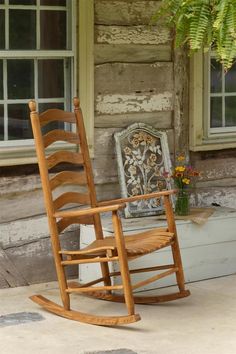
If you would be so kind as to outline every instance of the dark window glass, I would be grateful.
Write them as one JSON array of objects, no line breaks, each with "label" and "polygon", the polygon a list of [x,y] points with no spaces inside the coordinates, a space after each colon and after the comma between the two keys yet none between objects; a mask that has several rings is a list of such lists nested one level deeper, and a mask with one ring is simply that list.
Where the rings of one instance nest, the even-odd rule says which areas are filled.
[{"label": "dark window glass", "polygon": [[64,79],[63,60],[50,59],[48,60],[39,60],[38,64],[39,76],[38,82],[39,86],[39,97],[42,98],[64,97]]},{"label": "dark window glass", "polygon": [[236,92],[236,65],[235,63],[227,73],[226,72],[225,79],[225,91],[228,92]]},{"label": "dark window glass", "polygon": [[210,112],[211,112],[210,120],[210,124],[211,128],[222,127],[222,97],[212,97],[211,100],[211,108]]},{"label": "dark window glass", "polygon": [[36,0],[9,0],[9,4],[12,5],[36,5]]},{"label": "dark window glass", "polygon": [[40,3],[41,5],[52,6],[66,6],[66,0],[41,0]]},{"label": "dark window glass", "polygon": [[2,105],[0,105],[0,141],[4,140],[4,106]]},{"label": "dark window glass", "polygon": [[[54,108],[64,110],[64,103],[56,102],[54,103],[40,103],[39,106],[39,113],[41,113],[49,109],[56,109]],[[64,124],[63,122],[62,124]]]},{"label": "dark window glass", "polygon": [[66,49],[66,12],[62,11],[44,11],[44,10],[40,12],[40,35],[41,41],[40,48],[46,50],[53,50]]},{"label": "dark window glass", "polygon": [[36,49],[36,11],[32,10],[9,10],[9,45],[10,49],[22,49],[20,50],[29,49]]},{"label": "dark window glass", "polygon": [[234,126],[235,128],[236,124],[236,96],[225,97],[225,123],[226,127]]},{"label": "dark window glass", "polygon": [[[39,104],[39,112],[43,112],[49,109],[55,109],[55,108],[59,109],[64,110],[64,105],[65,104],[56,102],[57,103],[45,103]],[[56,122],[52,122],[43,127],[42,130],[43,134],[44,134],[52,130],[59,129],[64,129],[64,124],[63,122],[59,122],[55,121]]]},{"label": "dark window glass", "polygon": [[0,10],[0,49],[5,49],[5,10]]},{"label": "dark window glass", "polygon": [[3,99],[3,60],[0,60],[0,99]]},{"label": "dark window glass", "polygon": [[12,104],[8,105],[8,124],[9,126],[8,130],[9,140],[30,139],[32,138],[32,134],[31,125],[29,117],[29,113],[28,106],[27,104]]},{"label": "dark window glass", "polygon": [[211,92],[213,93],[222,91],[222,65],[214,59],[211,59]]},{"label": "dark window glass", "polygon": [[7,65],[7,70],[8,80],[7,84],[8,88],[8,99],[29,99],[34,97],[34,61],[30,59],[24,59],[22,60],[8,60]]}]

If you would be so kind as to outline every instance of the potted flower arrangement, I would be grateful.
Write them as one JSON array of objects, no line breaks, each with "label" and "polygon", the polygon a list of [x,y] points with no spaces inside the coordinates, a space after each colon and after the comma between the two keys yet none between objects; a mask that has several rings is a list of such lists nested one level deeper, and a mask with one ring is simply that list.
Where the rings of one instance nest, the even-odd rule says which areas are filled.
[{"label": "potted flower arrangement", "polygon": [[174,183],[178,190],[177,192],[177,196],[175,204],[175,213],[181,216],[189,214],[189,190],[193,183],[196,178],[200,176],[200,173],[191,166],[186,163],[186,159],[184,155],[181,154],[177,156],[177,161],[176,165],[171,173],[166,173],[166,178],[173,179]]}]

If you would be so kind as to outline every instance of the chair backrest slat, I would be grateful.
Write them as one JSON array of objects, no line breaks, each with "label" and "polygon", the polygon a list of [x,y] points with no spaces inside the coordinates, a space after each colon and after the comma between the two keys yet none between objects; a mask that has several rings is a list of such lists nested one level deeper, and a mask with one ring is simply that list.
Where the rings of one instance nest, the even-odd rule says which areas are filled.
[{"label": "chair backrest slat", "polygon": [[46,111],[39,115],[39,119],[41,127],[42,127],[51,122],[57,121],[59,122],[72,123],[76,123],[76,119],[74,113],[70,112],[66,112],[58,109],[50,109]]},{"label": "chair backrest slat", "polygon": [[69,163],[78,165],[82,165],[83,163],[83,157],[81,153],[77,153],[69,151],[57,151],[48,157],[47,160],[48,169],[50,169],[61,163]]},{"label": "chair backrest slat", "polygon": [[74,184],[77,185],[86,185],[87,183],[87,177],[85,172],[84,171],[80,172],[68,171],[64,171],[60,172],[50,179],[50,184],[51,190],[53,190],[62,185]]},{"label": "chair backrest slat", "polygon": [[79,144],[79,140],[78,135],[72,132],[65,131],[57,129],[56,129],[49,132],[43,136],[44,147],[46,148],[52,144],[56,142],[67,142],[69,143],[78,145]]},{"label": "chair backrest slat", "polygon": [[69,226],[72,224],[79,224],[92,225],[94,224],[94,220],[93,216],[82,216],[78,217],[64,218],[58,221],[57,224],[58,232],[60,233],[64,230]]},{"label": "chair backrest slat", "polygon": [[[75,223],[94,224],[96,231],[96,237],[99,239],[103,237],[100,216],[62,218],[61,220],[55,219],[55,212],[62,208],[81,207],[82,205],[97,206],[97,202],[91,164],[82,114],[79,104],[79,100],[75,97],[74,102],[74,112],[67,112],[57,109],[50,109],[40,114],[36,110],[36,104],[33,100],[29,103],[31,120],[42,184],[46,208],[49,219],[49,225],[54,237],[71,224]],[[68,124],[73,124],[73,132],[69,131],[70,127]],[[66,146],[64,142],[75,144]]]},{"label": "chair backrest slat", "polygon": [[55,200],[54,201],[54,207],[55,211],[56,211],[61,208],[67,204],[76,204],[89,205],[90,203],[90,198],[89,194],[74,192],[67,192],[62,194]]}]

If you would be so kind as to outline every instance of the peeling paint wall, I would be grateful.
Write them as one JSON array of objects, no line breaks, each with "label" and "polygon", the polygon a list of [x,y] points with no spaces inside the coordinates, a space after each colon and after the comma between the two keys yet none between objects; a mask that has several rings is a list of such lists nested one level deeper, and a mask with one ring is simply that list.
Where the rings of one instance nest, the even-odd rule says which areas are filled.
[{"label": "peeling paint wall", "polygon": [[195,203],[201,205],[210,205],[213,203],[217,205],[236,209],[236,149],[231,149],[229,150],[224,150],[205,152],[191,153],[191,159],[194,165],[201,173],[201,179],[196,183],[195,199]]},{"label": "peeling paint wall", "polygon": [[[160,1],[130,1],[119,0],[113,1],[95,0],[95,156],[94,163],[95,179],[98,186],[102,186],[105,194],[107,188],[113,187],[113,192],[110,198],[120,196],[117,178],[117,167],[113,135],[116,132],[125,128],[135,122],[142,122],[167,132],[171,151],[173,152],[175,136],[173,126],[173,113],[175,96],[174,79],[174,65],[172,57],[172,44],[170,30],[161,24],[150,26],[152,17],[159,7]],[[99,195],[100,198],[104,199],[104,195]]]},{"label": "peeling paint wall", "polygon": [[[167,132],[169,146],[172,158],[177,151],[183,151],[189,154],[188,145],[188,63],[189,59],[185,52],[180,50],[173,50],[170,31],[161,24],[150,26],[150,19],[160,5],[160,1],[138,0],[95,0],[95,41],[94,45],[95,75],[95,156],[93,162],[95,180],[99,199],[109,199],[120,196],[117,173],[117,166],[113,134],[133,123],[142,122]],[[23,166],[0,171],[0,270],[0,287],[15,286],[35,282],[51,280],[56,278],[51,254],[47,221],[44,215],[44,206],[38,170],[35,166]],[[191,153],[190,159],[193,164],[202,174],[193,199],[196,204],[209,205],[213,202],[225,206],[236,207],[236,157],[235,150],[204,153]],[[73,230],[70,234],[72,241],[72,247],[79,247],[79,230]],[[70,273],[76,276],[76,268]]]}]

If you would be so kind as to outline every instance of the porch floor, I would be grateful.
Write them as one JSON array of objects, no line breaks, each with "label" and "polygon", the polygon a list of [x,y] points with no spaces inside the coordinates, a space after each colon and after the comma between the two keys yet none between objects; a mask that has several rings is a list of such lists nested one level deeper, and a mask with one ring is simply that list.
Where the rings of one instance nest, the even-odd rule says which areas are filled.
[{"label": "porch floor", "polygon": [[[187,288],[191,290],[191,296],[187,298],[173,302],[160,305],[151,305],[147,306],[137,305],[136,310],[141,316],[141,321],[125,327],[111,328],[88,325],[64,319],[45,311],[29,300],[28,296],[39,293],[55,301],[58,297],[57,283],[40,284],[27,287],[0,290],[0,349],[1,354],[30,354],[34,353],[59,354],[71,353],[80,354],[135,354],[236,354],[236,275],[223,277],[187,284]],[[73,302],[77,300],[78,304],[80,299],[80,309],[85,312],[87,307],[91,312],[115,314],[124,308],[124,304],[115,304],[102,301],[89,299],[81,296],[74,296]],[[19,323],[21,316],[26,312],[25,323]]]}]

